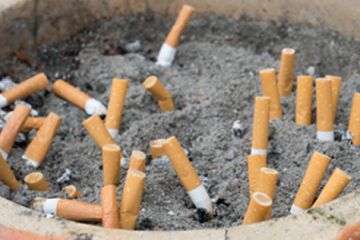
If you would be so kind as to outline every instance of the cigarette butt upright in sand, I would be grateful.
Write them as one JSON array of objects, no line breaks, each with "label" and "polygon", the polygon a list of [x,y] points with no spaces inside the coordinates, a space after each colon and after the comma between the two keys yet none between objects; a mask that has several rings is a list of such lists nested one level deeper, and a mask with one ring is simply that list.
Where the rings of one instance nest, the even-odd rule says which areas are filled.
[{"label": "cigarette butt upright in sand", "polygon": [[103,178],[104,186],[109,185],[118,185],[120,182],[120,162],[122,155],[121,149],[118,145],[114,144],[107,144],[102,147],[103,169]]},{"label": "cigarette butt upright in sand", "polygon": [[83,196],[79,191],[74,185],[69,185],[65,187],[64,186],[63,190],[67,195],[70,198],[82,198]]},{"label": "cigarette butt upright in sand", "polygon": [[352,143],[355,145],[360,145],[360,93],[356,93],[354,94],[353,94],[351,110],[349,121],[348,129],[347,131],[348,135],[351,135],[352,139]]},{"label": "cigarette butt upright in sand", "polygon": [[311,76],[307,76],[301,75],[303,76],[298,76],[297,80],[296,101],[296,113],[295,120],[297,125],[303,125],[307,126],[311,124],[312,106],[313,84],[313,77]]},{"label": "cigarette butt upright in sand", "polygon": [[[273,202],[274,200],[276,191],[276,187],[278,175],[277,171],[273,169],[265,167],[262,167],[259,172],[256,187],[256,192],[261,192],[266,194],[270,197]],[[271,218],[272,212],[272,207],[271,205],[265,219],[267,220]]]},{"label": "cigarette butt upright in sand", "polygon": [[39,73],[28,79],[24,81],[12,88],[0,94],[0,107],[3,107],[7,105],[16,101],[16,100],[24,98],[39,91],[47,88],[48,84],[48,80],[45,74],[43,73]]},{"label": "cigarette butt upright in sand", "polygon": [[166,154],[163,148],[163,144],[165,143],[166,139],[158,139],[150,142],[150,152],[153,160],[160,157],[166,155]]},{"label": "cigarette butt upright in sand", "polygon": [[351,181],[351,177],[345,172],[338,168],[336,168],[332,174],[321,192],[319,196],[315,202],[312,207],[314,208],[327,203],[337,198],[345,188],[350,182]]},{"label": "cigarette butt upright in sand", "polygon": [[92,116],[83,121],[83,125],[87,130],[90,135],[94,140],[101,149],[104,145],[109,144],[115,144],[114,140],[113,139],[110,135],[102,121],[98,114],[96,114]]},{"label": "cigarette butt upright in sand", "polygon": [[195,206],[200,209],[201,208],[207,210],[208,214],[212,217],[213,211],[212,204],[209,196],[205,188],[195,170],[191,164],[189,160],[179,142],[174,135],[166,140],[163,146],[167,156],[170,160],[174,169],[182,184]]},{"label": "cigarette butt upright in sand", "polygon": [[132,230],[135,228],[137,219],[141,206],[142,197],[144,189],[145,179],[145,173],[134,169],[129,169],[126,178],[121,197],[120,212],[120,228],[125,229]]},{"label": "cigarette butt upright in sand", "polygon": [[156,99],[158,103],[158,105],[161,111],[172,111],[174,110],[174,106],[170,92],[168,91],[159,79],[155,76],[150,76],[145,80],[143,84],[146,90],[150,92]]},{"label": "cigarette butt upright in sand", "polygon": [[96,205],[78,201],[74,200],[70,200],[57,198],[48,199],[44,198],[35,198],[32,203],[31,206],[32,209],[42,212],[46,214],[51,214],[59,217],[64,219],[76,221],[96,222],[100,222],[102,219],[102,208],[100,205]]},{"label": "cigarette butt upright in sand", "polygon": [[55,94],[64,99],[72,103],[82,109],[89,115],[93,115],[95,114],[102,115],[106,114],[107,109],[106,108],[102,103],[95,99],[73,86],[63,80],[57,80],[53,85],[52,90]]},{"label": "cigarette butt upright in sand", "polygon": [[105,185],[101,190],[102,215],[102,226],[106,228],[119,228],[120,226],[119,217],[119,213],[117,203],[117,189],[115,185]]},{"label": "cigarette butt upright in sand", "polygon": [[24,180],[27,185],[31,190],[38,191],[48,191],[49,189],[48,183],[47,182],[44,176],[41,172],[34,172],[25,176]]},{"label": "cigarette butt upright in sand", "polygon": [[61,117],[53,113],[49,113],[44,123],[41,127],[37,132],[36,135],[32,141],[28,146],[25,151],[23,157],[27,162],[27,164],[36,168],[43,162],[50,148],[52,141],[56,134],[56,132],[59,127],[61,123]]},{"label": "cigarette butt upright in sand", "polygon": [[128,84],[128,80],[122,79],[118,79],[114,78],[112,82],[111,94],[109,100],[108,106],[108,110],[105,121],[105,125],[109,132],[112,137],[115,138],[118,134],[118,133],[121,123],[122,114],[125,102],[126,97],[126,93]]},{"label": "cigarette butt upright in sand", "polygon": [[332,82],[328,79],[322,78],[316,80],[316,112],[317,134],[317,139],[321,141],[334,141],[334,123],[332,99]]},{"label": "cigarette butt upright in sand", "polygon": [[282,96],[288,96],[291,94],[293,86],[295,63],[295,50],[291,48],[284,48],[282,51],[281,55],[279,71],[278,78],[279,79],[278,83],[279,95]]},{"label": "cigarette butt upright in sand", "polygon": [[310,161],[307,169],[301,184],[297,193],[293,204],[290,211],[291,214],[298,214],[311,207],[316,196],[316,194],[320,186],[322,180],[326,172],[326,170],[330,161],[329,157],[318,152],[314,152]]},{"label": "cigarette butt upright in sand", "polygon": [[261,192],[256,192],[251,195],[251,196],[249,205],[244,217],[243,222],[243,224],[251,224],[263,221],[265,219],[270,207],[272,206],[272,201],[270,197],[266,194]]},{"label": "cigarette butt upright in sand", "polygon": [[262,91],[264,96],[270,97],[270,120],[275,119],[281,118],[283,115],[280,99],[277,86],[277,80],[276,76],[275,69],[271,68],[272,69],[265,69],[260,71],[260,78],[262,87]]},{"label": "cigarette butt upright in sand", "polygon": [[249,195],[251,196],[258,188],[257,181],[258,183],[259,177],[260,169],[266,167],[266,156],[264,155],[248,155],[248,171],[249,191]]},{"label": "cigarette butt upright in sand", "polygon": [[13,191],[14,191],[18,189],[20,185],[15,176],[13,172],[8,164],[3,158],[4,157],[0,156],[0,170],[1,168],[0,175],[0,181],[7,185]]},{"label": "cigarette butt upright in sand", "polygon": [[144,172],[145,170],[146,154],[141,151],[135,150],[131,152],[130,160],[129,169],[136,169],[136,170]]},{"label": "cigarette butt upright in sand", "polygon": [[29,114],[31,109],[26,106],[22,105],[17,105],[14,110],[9,119],[6,123],[0,134],[0,153],[2,157],[6,160],[12,149],[14,143],[18,134],[19,133],[22,126]]},{"label": "cigarette butt upright in sand", "polygon": [[166,67],[171,65],[175,57],[176,51],[176,49],[179,43],[182,31],[185,29],[192,16],[194,9],[194,8],[188,5],[183,5],[182,9],[181,9],[179,14],[174,25],[173,24],[172,28],[168,34],[166,39],[162,46],[158,55],[156,65],[162,66]]},{"label": "cigarette butt upright in sand", "polygon": [[270,97],[256,97],[255,99],[253,119],[252,145],[251,151],[251,155],[267,155],[268,143],[269,120],[270,108]]},{"label": "cigarette butt upright in sand", "polygon": [[46,119],[46,117],[27,117],[27,118],[24,123],[21,129],[21,132],[28,132],[33,129],[38,129],[42,126]]},{"label": "cigarette butt upright in sand", "polygon": [[325,78],[331,80],[332,84],[332,101],[333,111],[334,119],[335,119],[338,103],[339,98],[340,94],[342,79],[342,77],[338,76],[330,75],[326,75]]}]

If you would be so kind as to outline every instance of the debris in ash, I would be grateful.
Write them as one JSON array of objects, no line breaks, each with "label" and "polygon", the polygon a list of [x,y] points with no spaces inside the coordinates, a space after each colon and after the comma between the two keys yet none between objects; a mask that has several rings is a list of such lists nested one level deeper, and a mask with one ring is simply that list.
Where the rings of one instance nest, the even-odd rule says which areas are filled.
[{"label": "debris in ash", "polygon": [[239,138],[243,136],[245,132],[245,128],[240,122],[240,120],[236,120],[233,124],[232,129],[234,136],[239,137]]},{"label": "debris in ash", "polygon": [[308,75],[310,75],[314,76],[315,74],[315,67],[313,66],[309,66],[306,71]]},{"label": "debris in ash", "polygon": [[21,133],[19,133],[16,138],[15,142],[18,143],[22,143],[26,142],[26,138],[25,134]]},{"label": "debris in ash", "polygon": [[151,160],[150,163],[155,166],[168,164],[169,162],[169,160],[167,156],[161,156],[161,157]]},{"label": "debris in ash", "polygon": [[233,150],[229,150],[225,155],[225,159],[228,161],[232,161],[235,157],[235,152]]},{"label": "debris in ash", "polygon": [[136,40],[136,41],[128,43],[123,46],[121,46],[122,50],[127,53],[135,53],[141,51],[142,47],[141,42],[138,40]]},{"label": "debris in ash", "polygon": [[16,86],[16,83],[12,81],[12,79],[8,76],[5,77],[0,80],[0,91],[2,91],[2,92],[7,90]]},{"label": "debris in ash", "polygon": [[348,132],[344,130],[335,130],[334,133],[334,140],[337,141],[342,142],[346,142],[351,143],[352,139],[352,137],[351,133]]},{"label": "debris in ash", "polygon": [[197,222],[203,223],[209,220],[210,218],[208,213],[206,209],[202,208],[197,208],[194,213],[193,216],[194,220],[199,221]]},{"label": "debris in ash", "polygon": [[65,171],[60,178],[57,179],[57,183],[64,183],[70,181],[71,177],[71,170],[67,168],[66,167]]}]

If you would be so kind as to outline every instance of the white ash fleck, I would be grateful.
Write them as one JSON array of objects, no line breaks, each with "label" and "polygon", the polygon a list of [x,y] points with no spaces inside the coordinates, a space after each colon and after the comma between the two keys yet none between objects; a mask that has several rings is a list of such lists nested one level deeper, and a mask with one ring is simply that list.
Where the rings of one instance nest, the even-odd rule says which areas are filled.
[{"label": "white ash fleck", "polygon": [[16,86],[16,83],[8,76],[5,77],[0,80],[0,91],[5,91]]},{"label": "white ash fleck", "polygon": [[24,143],[26,141],[26,137],[25,134],[21,133],[19,133],[16,138],[15,142],[18,143]]},{"label": "white ash fleck", "polygon": [[309,66],[306,71],[307,73],[308,74],[314,76],[315,74],[315,67],[313,66]]},{"label": "white ash fleck", "polygon": [[236,120],[236,122],[235,120],[232,126],[232,129],[234,136],[238,137],[242,137],[244,135],[245,131],[245,126],[241,124],[240,120]]},{"label": "white ash fleck", "polygon": [[136,41],[128,43],[124,46],[124,48],[126,51],[126,52],[130,53],[139,52],[142,48],[141,42],[138,40],[136,40]]},{"label": "white ash fleck", "polygon": [[48,214],[46,214],[46,218],[51,219],[55,217],[55,215],[50,213]]},{"label": "white ash fleck", "polygon": [[71,177],[71,170],[67,168],[66,168],[64,173],[57,179],[57,183],[64,183],[70,181]]},{"label": "white ash fleck", "polygon": [[168,215],[174,216],[176,214],[174,212],[170,210],[169,212],[168,210]]},{"label": "white ash fleck", "polygon": [[16,100],[15,103],[15,105],[23,105],[29,107],[31,110],[30,115],[33,116],[38,116],[39,114],[37,110],[34,110],[32,106],[28,103],[22,100]]},{"label": "white ash fleck", "polygon": [[157,166],[158,165],[164,165],[169,163],[169,160],[167,156],[161,156],[161,157],[154,159],[150,161],[151,165]]}]

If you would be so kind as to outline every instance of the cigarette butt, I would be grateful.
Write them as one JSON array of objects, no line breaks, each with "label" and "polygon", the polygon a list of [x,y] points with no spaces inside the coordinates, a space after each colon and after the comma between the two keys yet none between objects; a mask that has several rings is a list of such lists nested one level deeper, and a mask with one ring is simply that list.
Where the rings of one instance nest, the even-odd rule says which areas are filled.
[{"label": "cigarette butt", "polygon": [[250,203],[244,217],[243,224],[251,224],[263,221],[266,217],[267,213],[272,205],[272,201],[270,197],[264,193],[260,192],[256,192],[251,195]]},{"label": "cigarette butt", "polygon": [[318,198],[315,202],[312,207],[314,208],[327,203],[337,198],[345,188],[350,182],[351,181],[351,177],[346,173],[340,169],[336,168],[330,177],[320,194]]},{"label": "cigarette butt", "polygon": [[100,205],[96,205],[78,201],[74,200],[61,199],[57,198],[50,199],[42,198],[35,198],[32,203],[31,206],[32,209],[42,212],[46,214],[51,214],[59,217],[64,219],[76,221],[95,222],[100,222],[102,219],[102,208]]},{"label": "cigarette butt", "polygon": [[332,81],[328,79],[321,78],[316,80],[316,107],[317,115],[316,113],[317,119],[317,136],[318,140],[323,141],[334,141],[334,122],[332,102]]},{"label": "cigarette butt", "polygon": [[13,145],[20,130],[27,117],[30,112],[30,108],[26,106],[22,105],[16,105],[15,109],[9,119],[6,123],[0,134],[0,153],[5,160],[7,159],[12,149]]},{"label": "cigarette butt", "polygon": [[103,176],[104,186],[109,185],[118,185],[120,182],[120,160],[122,156],[121,148],[118,145],[114,144],[107,144],[102,147],[103,167]]},{"label": "cigarette butt", "polygon": [[24,180],[27,185],[31,190],[38,191],[48,191],[49,189],[48,183],[47,182],[44,176],[41,172],[34,172],[25,176]]},{"label": "cigarette butt", "polygon": [[[278,175],[277,171],[273,169],[265,167],[264,167],[260,169],[257,181],[257,185],[256,192],[261,192],[266,194],[270,197],[273,202],[274,200],[276,191],[276,187]],[[271,219],[272,211],[272,205],[269,209],[267,214],[265,218],[267,220]]]},{"label": "cigarette butt", "polygon": [[160,157],[166,155],[166,154],[163,148],[163,144],[164,144],[166,140],[164,139],[156,139],[158,140],[151,141],[150,144],[150,152],[153,160]]},{"label": "cigarette butt", "polygon": [[259,177],[260,169],[266,167],[266,156],[264,155],[248,155],[248,174],[249,188],[249,192],[250,196],[255,192],[257,191],[258,187],[257,183],[259,179]]},{"label": "cigarette butt", "polygon": [[297,126],[298,125],[303,125],[307,126],[311,124],[312,106],[313,83],[313,77],[311,76],[298,76],[297,81],[296,103],[296,117],[295,117]]},{"label": "cigarette butt", "polygon": [[15,102],[17,100],[22,99],[35,93],[39,91],[47,88],[48,84],[48,80],[45,74],[43,73],[39,73],[28,79],[24,81],[12,88],[0,94],[0,107],[2,107],[6,106],[11,103]]},{"label": "cigarette butt", "polygon": [[102,215],[102,226],[106,228],[118,228],[120,227],[119,218],[119,212],[117,204],[117,189],[115,185],[105,185],[101,190]]},{"label": "cigarette butt", "polygon": [[342,79],[342,77],[338,76],[330,75],[326,75],[325,77],[326,79],[330,79],[332,83],[332,99],[333,113],[335,119],[338,103],[338,102],[340,94]]},{"label": "cigarette butt", "polygon": [[352,143],[355,145],[360,145],[360,93],[357,93],[353,94],[351,111],[350,116],[348,128],[348,135],[349,133],[352,137]]},{"label": "cigarette butt", "polygon": [[140,151],[134,150],[132,153],[130,157],[130,160],[129,169],[136,169],[136,170],[144,172],[145,170],[146,154]]},{"label": "cigarette butt", "polygon": [[82,198],[83,196],[74,185],[69,185],[65,187],[64,186],[63,190],[68,196],[70,198]]},{"label": "cigarette butt", "polygon": [[163,100],[159,100],[157,101],[160,111],[165,112],[170,112],[174,110],[175,108],[172,98],[168,98],[170,99]]},{"label": "cigarette butt", "polygon": [[158,101],[161,100],[166,100],[170,98],[171,98],[171,94],[169,92],[165,87],[161,81],[155,76],[150,76],[145,80],[143,84],[146,90],[150,92]]},{"label": "cigarette butt", "polygon": [[126,178],[122,193],[121,199],[120,210],[120,228],[125,229],[132,230],[135,228],[137,219],[141,206],[142,197],[144,189],[145,179],[145,173],[134,169],[129,169]]},{"label": "cigarette butt", "polygon": [[0,170],[1,168],[0,175],[0,181],[1,181],[8,186],[13,191],[17,190],[18,189],[20,185],[15,176],[13,172],[8,164],[3,158],[0,154]]},{"label": "cigarette butt", "polygon": [[270,107],[270,98],[268,97],[256,97],[255,102],[253,118],[252,144],[251,155],[259,155],[257,154],[265,155],[267,154],[268,142],[269,121]]},{"label": "cigarette butt", "polygon": [[260,71],[260,78],[262,87],[263,95],[269,97],[270,97],[270,120],[275,119],[281,118],[283,115],[277,84],[277,80],[276,76],[275,69],[271,68],[269,69],[265,69]]},{"label": "cigarette butt", "polygon": [[52,141],[56,134],[56,132],[59,127],[61,123],[61,117],[53,113],[49,113],[49,114],[45,121],[41,127],[37,132],[36,135],[32,141],[28,146],[25,151],[23,157],[27,162],[27,164],[36,168],[43,162],[50,148]]},{"label": "cigarette butt", "polygon": [[96,114],[92,116],[83,121],[83,125],[87,130],[90,135],[94,140],[98,146],[102,148],[104,145],[109,144],[115,144],[114,140],[113,139],[110,135],[102,121],[98,114]]},{"label": "cigarette butt", "polygon": [[42,126],[46,119],[46,117],[27,117],[27,118],[24,123],[21,129],[21,132],[28,132],[32,130],[33,129],[38,129]]},{"label": "cigarette butt", "polygon": [[113,138],[117,136],[121,125],[122,114],[125,102],[126,97],[126,93],[128,84],[128,80],[122,79],[118,79],[114,78],[112,82],[112,87],[108,105],[108,110],[105,121],[105,125],[108,130],[110,134]]},{"label": "cigarette butt", "polygon": [[293,85],[294,75],[294,71],[295,65],[294,67],[295,57],[295,50],[291,48],[284,48],[282,51],[281,55],[279,71],[279,77],[278,86],[280,98],[282,96],[288,96],[291,94]]},{"label": "cigarette butt", "polygon": [[174,24],[171,29],[167,36],[167,37],[161,48],[157,58],[157,63],[155,64],[162,66],[170,66],[172,63],[175,57],[176,52],[176,48],[177,48],[180,40],[181,34],[188,24],[191,18],[194,11],[194,8],[188,5],[183,5],[182,9],[180,11],[175,23]]},{"label": "cigarette butt", "polygon": [[311,207],[315,198],[317,192],[320,186],[322,180],[326,172],[326,170],[330,161],[329,157],[318,152],[314,152],[310,161],[307,169],[301,184],[297,193],[293,204],[290,210],[291,214],[298,214]]},{"label": "cigarette butt", "polygon": [[53,85],[52,90],[56,95],[72,103],[78,107],[84,110],[85,110],[88,115],[93,115],[95,114],[102,115],[106,114],[106,108],[102,103],[95,99],[73,86],[63,80],[57,80]]},{"label": "cigarette butt", "polygon": [[213,213],[212,204],[210,198],[195,170],[191,164],[189,160],[179,142],[175,136],[172,136],[166,140],[166,141],[163,145],[163,147],[167,156],[170,160],[174,169],[182,184],[195,206],[198,208],[206,209],[211,217]]}]

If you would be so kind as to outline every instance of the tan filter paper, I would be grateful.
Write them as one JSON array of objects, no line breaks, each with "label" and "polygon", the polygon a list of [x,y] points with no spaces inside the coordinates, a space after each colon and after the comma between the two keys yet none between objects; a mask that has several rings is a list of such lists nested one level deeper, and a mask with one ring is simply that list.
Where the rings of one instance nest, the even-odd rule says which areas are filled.
[{"label": "tan filter paper", "polygon": [[250,203],[244,217],[243,224],[251,224],[263,221],[268,213],[269,209],[272,205],[272,201],[270,197],[264,193],[258,192],[256,192],[251,195]]},{"label": "tan filter paper", "polygon": [[120,182],[120,172],[121,170],[120,165],[120,161],[122,157],[122,154],[121,149],[118,145],[114,144],[107,144],[102,147],[103,169],[103,180],[104,186],[109,185],[118,185]]},{"label": "tan filter paper", "polygon": [[63,190],[67,195],[70,198],[82,198],[83,196],[74,185],[69,185],[65,187],[64,186]]},{"label": "tan filter paper", "polygon": [[161,81],[155,76],[150,76],[144,81],[143,85],[147,91],[149,91],[158,101],[161,100],[166,100],[171,98],[172,97],[168,90],[165,87]]},{"label": "tan filter paper", "polygon": [[4,151],[7,155],[10,154],[12,148],[18,134],[23,124],[27,118],[29,114],[31,109],[29,107],[22,105],[16,105],[15,109],[8,121],[6,123],[0,135],[0,150]]},{"label": "tan filter paper", "polygon": [[348,133],[350,133],[352,137],[352,143],[355,145],[360,145],[360,93],[357,93],[353,94],[352,104],[349,122],[348,129]]},{"label": "tan filter paper", "polygon": [[[275,197],[276,191],[276,187],[278,175],[277,171],[273,169],[265,167],[261,168],[258,175],[256,192],[261,192],[266,194],[270,197],[273,202]],[[268,212],[265,218],[266,220],[271,219],[272,211],[272,207],[270,207]]]},{"label": "tan filter paper", "polygon": [[31,190],[38,191],[48,191],[49,189],[48,183],[47,182],[44,176],[41,172],[34,172],[25,176],[24,180],[27,185]]},{"label": "tan filter paper", "polygon": [[35,163],[31,164],[36,167],[43,162],[50,148],[52,141],[56,134],[57,130],[60,126],[61,122],[61,117],[53,113],[49,113],[49,114],[41,128],[37,131],[36,135],[32,141],[26,149],[23,157],[30,161]]},{"label": "tan filter paper", "polygon": [[297,81],[296,103],[296,115],[295,119],[297,125],[303,125],[307,126],[311,124],[312,108],[313,83],[313,77],[311,76],[298,76]]},{"label": "tan filter paper", "polygon": [[291,94],[293,86],[295,63],[295,50],[290,48],[285,48],[282,50],[280,62],[279,73],[278,78],[279,76],[278,87],[280,96],[288,96]]},{"label": "tan filter paper", "polygon": [[334,129],[333,113],[332,98],[332,84],[331,80],[322,78],[316,80],[316,93],[317,125],[317,130],[319,131],[326,132],[333,131]]},{"label": "tan filter paper", "polygon": [[256,190],[257,192],[258,187],[257,183],[259,178],[260,169],[266,167],[266,156],[264,155],[248,155],[248,173],[249,189],[249,193],[250,197]]},{"label": "tan filter paper", "polygon": [[174,110],[175,108],[174,103],[172,99],[173,98],[169,98],[165,100],[159,100],[157,101],[160,111],[165,112],[169,112]]},{"label": "tan filter paper", "polygon": [[307,169],[304,177],[297,193],[294,201],[294,205],[302,209],[307,209],[311,207],[316,196],[316,194],[320,186],[322,180],[326,172],[330,159],[329,157],[318,152],[314,152],[311,159]]},{"label": "tan filter paper", "polygon": [[331,80],[332,84],[332,98],[333,114],[335,120],[335,118],[338,104],[341,88],[342,78],[339,76],[330,75],[326,75],[325,78]]},{"label": "tan filter paper", "polygon": [[1,181],[8,186],[13,191],[17,190],[18,189],[20,185],[15,176],[13,172],[8,164],[3,158],[0,154],[0,170],[1,168],[0,175],[0,181]]},{"label": "tan filter paper", "polygon": [[33,129],[38,129],[42,126],[46,119],[46,117],[27,117],[27,118],[24,123],[21,129],[21,132],[28,132],[32,130]]},{"label": "tan filter paper", "polygon": [[163,148],[163,144],[164,144],[166,140],[164,139],[158,139],[150,142],[150,152],[153,160],[154,159],[164,156],[165,154],[166,156],[166,154]]},{"label": "tan filter paper", "polygon": [[136,150],[135,150],[131,152],[130,160],[129,169],[133,169],[144,172],[145,170],[146,154],[140,151]]},{"label": "tan filter paper", "polygon": [[52,90],[56,95],[72,103],[82,109],[84,109],[87,101],[92,98],[91,97],[77,88],[68,83],[63,80],[57,80],[53,85]]},{"label": "tan filter paper", "polygon": [[102,226],[106,228],[119,228],[120,226],[119,217],[119,213],[117,203],[117,189],[115,185],[107,185],[102,188],[101,192],[102,214]]},{"label": "tan filter paper", "polygon": [[260,74],[259,72],[262,87],[262,91],[264,96],[270,97],[270,119],[277,119],[282,117],[283,115],[282,107],[281,105],[280,98],[277,85],[277,80],[276,76],[275,69],[271,68],[269,69],[265,69],[260,71]]},{"label": "tan filter paper", "polygon": [[114,78],[112,82],[112,87],[108,105],[108,110],[105,121],[105,125],[107,129],[114,129],[118,130],[120,128],[123,109],[124,107],[126,97],[126,93],[128,84],[128,80],[122,79],[118,79]]},{"label": "tan filter paper", "polygon": [[179,142],[175,136],[172,136],[166,140],[166,141],[163,145],[166,154],[170,160],[175,171],[187,193],[201,185],[201,181],[196,172],[185,153]]},{"label": "tan filter paper", "polygon": [[351,177],[339,168],[336,168],[329,179],[325,186],[321,192],[318,198],[315,202],[312,207],[317,207],[321,205],[325,204],[337,198],[345,188],[350,182],[351,181]]},{"label": "tan filter paper", "polygon": [[255,149],[260,150],[264,150],[266,151],[268,147],[268,138],[269,124],[270,102],[270,98],[268,97],[256,97],[255,100],[255,104],[253,118],[253,122],[252,143],[252,148]]},{"label": "tan filter paper", "polygon": [[94,140],[98,146],[102,148],[104,145],[109,144],[115,144],[114,140],[113,139],[110,135],[102,121],[98,114],[96,114],[92,116],[83,121],[83,125],[87,130],[90,135]]},{"label": "tan filter paper", "polygon": [[178,45],[180,40],[181,34],[188,24],[191,18],[194,11],[194,8],[188,5],[183,5],[177,18],[176,21],[172,27],[172,28],[166,38],[165,43],[174,48],[177,48]]},{"label": "tan filter paper", "polygon": [[120,228],[125,229],[132,230],[135,228],[137,219],[141,206],[142,197],[144,189],[145,179],[145,175],[143,172],[133,169],[129,169],[126,178],[121,198],[120,213]]},{"label": "tan filter paper", "polygon": [[15,87],[10,89],[6,91],[1,94],[3,96],[7,99],[7,104],[9,104],[19,99],[21,99],[31,95],[39,91],[47,88],[48,84],[48,80],[45,74],[43,73],[39,73],[15,86]]}]

